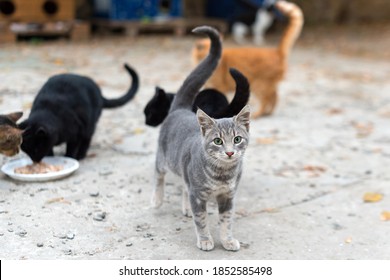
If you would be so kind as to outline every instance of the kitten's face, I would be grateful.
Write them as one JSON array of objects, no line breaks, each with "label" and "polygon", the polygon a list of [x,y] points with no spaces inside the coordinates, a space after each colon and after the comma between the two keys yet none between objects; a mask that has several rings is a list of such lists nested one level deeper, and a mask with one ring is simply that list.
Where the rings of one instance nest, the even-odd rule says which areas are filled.
[{"label": "kitten's face", "polygon": [[245,106],[239,114],[232,119],[224,119],[216,120],[209,117],[202,111],[198,110],[197,115],[203,137],[204,148],[211,157],[220,161],[233,163],[241,159],[244,154],[249,142],[249,107]]},{"label": "kitten's face", "polygon": [[16,121],[20,119],[22,115],[21,111],[16,113],[5,115],[0,115],[0,153],[1,153],[7,156],[13,156],[19,153],[20,149],[20,145],[22,142],[22,130],[19,129],[16,124]]},{"label": "kitten's face", "polygon": [[164,90],[160,88],[156,87],[156,91],[154,96],[153,97],[147,104],[144,110],[145,118],[145,122],[147,125],[155,127],[161,124],[164,120],[168,114],[170,108],[171,102]]},{"label": "kitten's face", "polygon": [[26,127],[23,133],[23,141],[21,147],[24,152],[35,162],[40,162],[44,156],[45,156],[52,150],[53,144],[49,133],[45,127],[38,125],[22,123]]}]

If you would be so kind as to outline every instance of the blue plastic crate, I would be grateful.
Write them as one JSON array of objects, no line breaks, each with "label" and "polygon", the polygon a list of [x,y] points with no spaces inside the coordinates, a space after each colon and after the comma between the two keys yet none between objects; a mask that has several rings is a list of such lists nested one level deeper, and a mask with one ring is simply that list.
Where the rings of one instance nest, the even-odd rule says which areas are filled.
[{"label": "blue plastic crate", "polygon": [[182,15],[182,0],[171,0],[170,3],[169,11],[163,11],[161,8],[161,0],[94,0],[94,16],[99,18],[103,18],[115,20],[130,20],[147,18],[151,19],[158,16],[165,15],[163,16],[177,17]]},{"label": "blue plastic crate", "polygon": [[[240,0],[208,0],[206,6],[206,16],[211,17],[224,19],[229,20],[235,13],[239,12],[238,10],[242,9],[242,4],[240,4]],[[263,4],[264,0],[248,0],[248,2],[252,2],[252,3],[257,5],[260,6]]]}]

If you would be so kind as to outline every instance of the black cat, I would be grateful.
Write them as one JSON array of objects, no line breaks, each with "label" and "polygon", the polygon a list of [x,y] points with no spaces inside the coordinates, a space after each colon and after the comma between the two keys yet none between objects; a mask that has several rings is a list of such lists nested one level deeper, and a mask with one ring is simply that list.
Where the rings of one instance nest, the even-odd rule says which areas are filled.
[{"label": "black cat", "polygon": [[96,83],[90,78],[73,74],[62,74],[51,77],[42,87],[35,99],[28,119],[22,122],[19,127],[24,130],[23,135],[22,150],[27,153],[34,162],[40,162],[44,156],[53,155],[53,147],[66,142],[66,156],[78,159],[83,159],[86,155],[98,120],[101,114],[103,108],[114,108],[123,105],[132,99],[135,95],[139,86],[139,79],[137,73],[126,64],[124,66],[132,77],[132,83],[131,87],[126,94],[119,98],[115,99],[107,99],[103,97],[100,89]]},{"label": "black cat", "polygon": [[[235,95],[230,105],[224,94],[214,89],[205,89],[199,92],[194,102],[192,110],[194,113],[199,108],[211,117],[216,118],[225,118],[232,117],[240,112],[240,111],[247,103],[249,99],[249,83],[245,76],[236,69],[229,69],[230,73],[236,83],[236,90]],[[172,102],[175,96],[173,93],[167,93],[162,89],[156,86],[156,91],[154,96],[147,104],[144,110],[145,118],[146,118],[145,122],[147,125],[155,127],[162,123],[168,114]]]}]

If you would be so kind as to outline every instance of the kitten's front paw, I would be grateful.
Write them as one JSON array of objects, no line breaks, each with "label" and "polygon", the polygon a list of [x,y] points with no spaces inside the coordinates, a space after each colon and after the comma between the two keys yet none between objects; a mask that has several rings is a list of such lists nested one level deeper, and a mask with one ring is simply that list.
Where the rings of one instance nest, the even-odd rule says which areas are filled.
[{"label": "kitten's front paw", "polygon": [[190,208],[184,208],[183,206],[182,210],[182,214],[186,217],[192,217],[192,213]]},{"label": "kitten's front paw", "polygon": [[199,240],[198,238],[197,247],[200,249],[204,251],[209,251],[213,249],[214,247],[214,242],[211,236],[209,237],[204,237]]},{"label": "kitten's front paw", "polygon": [[157,208],[159,208],[163,203],[163,193],[159,191],[154,191],[152,195],[151,203],[152,207]]},{"label": "kitten's front paw", "polygon": [[223,246],[226,250],[233,251],[238,251],[240,248],[240,244],[238,240],[236,239],[230,238],[232,239],[222,240],[221,241],[221,242]]}]

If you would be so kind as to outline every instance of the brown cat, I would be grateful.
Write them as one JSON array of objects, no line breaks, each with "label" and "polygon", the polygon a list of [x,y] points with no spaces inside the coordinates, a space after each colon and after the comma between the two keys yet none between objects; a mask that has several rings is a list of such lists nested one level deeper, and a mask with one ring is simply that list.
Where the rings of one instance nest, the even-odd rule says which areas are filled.
[{"label": "brown cat", "polygon": [[[271,115],[277,103],[277,88],[278,84],[283,78],[287,68],[287,60],[290,50],[301,32],[303,24],[303,15],[301,10],[296,4],[285,1],[279,1],[274,4],[279,11],[289,18],[289,23],[277,48],[270,48],[244,47],[230,48],[224,48],[221,59],[217,68],[206,84],[206,86],[215,88],[223,93],[235,90],[235,83],[229,74],[229,68],[235,68],[242,72],[249,80],[253,96],[257,97],[261,103],[259,109],[254,112],[252,116],[256,118],[263,115]],[[197,64],[208,54],[210,43],[209,39],[202,39],[198,41],[193,49],[192,54],[194,60]]]},{"label": "brown cat", "polygon": [[19,112],[14,112],[16,113],[12,113],[5,115],[0,115],[0,153],[9,156],[13,156],[20,152],[20,146],[22,142],[22,129],[21,131],[15,123],[22,117],[23,113]]}]

